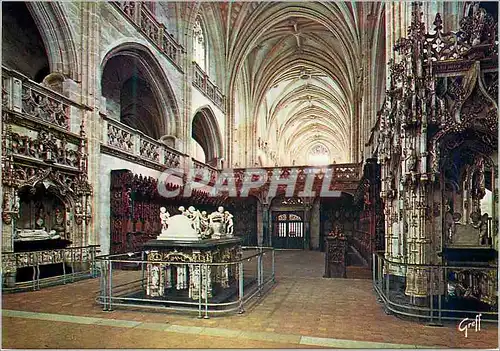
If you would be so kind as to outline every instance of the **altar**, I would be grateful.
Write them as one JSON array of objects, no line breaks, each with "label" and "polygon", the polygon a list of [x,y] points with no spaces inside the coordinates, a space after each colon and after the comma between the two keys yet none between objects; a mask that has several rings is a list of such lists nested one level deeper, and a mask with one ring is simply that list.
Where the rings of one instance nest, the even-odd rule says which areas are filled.
[{"label": "altar", "polygon": [[215,212],[209,215],[205,211],[200,212],[193,207],[186,209],[179,207],[181,214],[172,216],[161,207],[160,218],[162,225],[161,234],[154,240],[150,240],[143,245],[144,260],[146,261],[146,295],[150,297],[167,297],[174,294],[178,295],[183,293],[188,299],[197,300],[201,297],[206,299],[214,297],[216,293],[229,288],[238,281],[238,266],[234,263],[242,257],[241,239],[233,237],[232,228],[232,215],[221,207]]}]

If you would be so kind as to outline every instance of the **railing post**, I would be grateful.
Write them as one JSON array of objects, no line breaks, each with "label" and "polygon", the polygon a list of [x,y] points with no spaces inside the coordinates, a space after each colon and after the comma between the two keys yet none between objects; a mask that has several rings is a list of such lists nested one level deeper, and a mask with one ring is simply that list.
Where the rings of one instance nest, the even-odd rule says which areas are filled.
[{"label": "railing post", "polygon": [[36,266],[36,290],[40,290],[40,266],[38,263]]},{"label": "railing post", "polygon": [[265,274],[264,273],[264,264],[263,262],[264,252],[261,247],[260,252],[260,263],[261,281],[261,290],[264,283]]},{"label": "railing post", "polygon": [[434,311],[434,303],[433,299],[434,293],[434,287],[433,268],[429,266],[430,278],[429,280],[430,282],[430,323],[433,323]]},{"label": "railing post", "polygon": [[132,148],[133,154],[137,156],[141,156],[141,135],[137,133],[133,133],[135,134],[132,134],[132,144],[133,142]]},{"label": "railing post", "polygon": [[145,290],[144,281],[145,277],[144,270],[144,251],[141,251],[141,289],[144,290]]},{"label": "railing post", "polygon": [[275,252],[274,248],[271,249],[272,255],[272,278],[274,284],[276,280],[275,279]]},{"label": "railing post", "polygon": [[66,263],[65,256],[66,258],[65,253],[63,249],[62,254],[62,260],[63,276],[63,283],[65,286],[66,282]]},{"label": "railing post", "polygon": [[257,278],[258,288],[258,292],[257,296],[260,297],[261,295],[261,274],[262,276],[261,267],[261,254],[260,249],[256,249],[259,251],[259,255],[257,257]]},{"label": "railing post", "polygon": [[237,313],[241,314],[244,313],[243,302],[244,290],[243,292],[244,287],[243,280],[243,262],[242,260],[239,264],[239,275],[238,273],[239,279],[239,312]]},{"label": "railing post", "polygon": [[109,292],[108,301],[108,311],[112,311],[112,262],[110,259],[108,262],[109,266],[108,281],[108,294]]},{"label": "railing post", "polygon": [[[385,275],[383,272],[385,278],[386,292],[386,296],[388,300],[389,301],[390,301],[389,290],[389,284],[390,286],[389,277],[389,273],[388,275],[389,269],[386,269]],[[387,264],[386,262],[386,266],[387,268]]]},{"label": "railing post", "polygon": [[377,258],[376,253],[372,253],[372,279],[374,284],[376,284],[376,260]]},{"label": "railing post", "polygon": [[199,295],[199,311],[198,318],[202,319],[202,281],[201,268],[201,264],[198,264],[198,275],[199,275],[198,279],[199,287],[198,285]]},{"label": "railing post", "polygon": [[205,289],[205,314],[204,318],[207,319],[209,318],[208,313],[208,300],[209,278],[208,273],[209,273],[207,264],[204,264],[204,269],[205,277],[204,281]]},{"label": "railing post", "polygon": [[104,145],[108,145],[109,142],[108,137],[108,129],[109,127],[107,119],[103,118],[102,120],[101,118],[102,128],[102,137],[103,143]]},{"label": "railing post", "polygon": [[135,5],[135,9],[133,19],[134,23],[141,28],[141,24],[142,8],[142,2],[135,2],[134,5]]},{"label": "railing post", "polygon": [[75,258],[75,254],[74,250],[69,251],[71,252],[71,266],[72,272],[71,276],[72,278],[72,282],[76,281],[75,280],[75,271],[74,264]]},{"label": "railing post", "polygon": [[108,280],[109,270],[108,261],[101,261],[101,263],[102,269],[100,283],[101,281],[101,294],[103,307],[103,311],[107,311],[108,307],[107,308],[108,300]]},{"label": "railing post", "polygon": [[12,78],[11,85],[12,83],[12,96],[11,100],[12,108],[15,112],[19,112],[21,113],[23,108],[22,101],[22,97],[23,93],[22,88],[22,84],[21,80],[16,78]]}]

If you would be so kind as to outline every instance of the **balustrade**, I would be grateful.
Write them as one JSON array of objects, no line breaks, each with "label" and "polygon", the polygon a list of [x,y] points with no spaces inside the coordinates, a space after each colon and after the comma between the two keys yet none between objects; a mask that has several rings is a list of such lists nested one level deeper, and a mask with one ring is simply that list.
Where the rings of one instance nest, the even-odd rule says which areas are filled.
[{"label": "balustrade", "polygon": [[[194,159],[192,159],[194,169],[197,175],[201,175],[201,174],[200,170],[207,171],[209,174],[210,179],[209,184],[213,184],[216,182],[218,173],[219,171],[215,168],[207,164],[198,161]],[[197,177],[197,179],[202,179],[199,177]]]},{"label": "balustrade", "polygon": [[206,96],[218,107],[220,108],[222,112],[225,112],[225,97],[217,86],[212,82],[210,80],[207,74],[193,61],[194,72],[193,79],[193,85],[197,88]]},{"label": "balustrade", "polygon": [[37,123],[41,123],[51,125],[69,132],[76,133],[80,133],[81,117],[80,113],[71,114],[72,106],[81,109],[87,109],[86,107],[53,90],[31,80],[19,72],[12,70],[2,66],[2,108],[6,111],[14,112],[22,115],[22,118],[32,120]]},{"label": "balustrade", "polygon": [[180,55],[183,51],[183,47],[173,39],[173,38],[166,30],[165,26],[157,20],[147,7],[145,3],[141,2],[123,1],[124,2],[114,1],[113,4],[132,22],[137,26],[144,35],[152,41],[157,48],[163,52],[168,59],[182,72],[182,61]]},{"label": "balustrade", "polygon": [[103,121],[105,125],[103,137],[103,144],[110,147],[135,156],[141,159],[154,162],[154,163],[164,165],[170,168],[180,168],[183,158],[187,157],[181,153],[154,139],[145,135],[141,132],[130,127],[118,121],[103,116]]}]

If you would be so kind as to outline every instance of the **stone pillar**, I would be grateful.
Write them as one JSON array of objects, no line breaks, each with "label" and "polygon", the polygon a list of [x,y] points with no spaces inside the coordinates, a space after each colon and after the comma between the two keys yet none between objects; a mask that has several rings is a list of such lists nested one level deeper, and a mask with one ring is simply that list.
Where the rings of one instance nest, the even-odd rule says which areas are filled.
[{"label": "stone pillar", "polygon": [[313,204],[311,210],[310,224],[311,238],[311,243],[310,245],[312,250],[319,250],[320,248],[320,202],[318,198]]},{"label": "stone pillar", "polygon": [[272,246],[271,235],[271,226],[270,205],[266,203],[267,204],[262,204],[262,221],[263,225],[262,236],[262,242],[263,246]]},{"label": "stone pillar", "polygon": [[100,244],[99,232],[100,234],[99,225],[95,219],[102,205],[99,200],[99,184],[100,176],[99,172],[100,166],[100,145],[102,134],[102,121],[99,113],[101,102],[100,85],[98,73],[101,71],[99,56],[100,20],[100,13],[102,6],[110,6],[106,3],[88,2],[83,2],[79,4],[81,12],[81,42],[83,46],[81,49],[81,66],[82,78],[80,86],[80,104],[87,106],[92,110],[80,109],[82,124],[82,130],[85,134],[87,138],[87,150],[88,154],[87,171],[88,179],[89,183],[94,185],[93,190],[93,196],[89,199],[90,209],[93,214],[87,225],[79,226],[87,232],[82,234],[81,245]]},{"label": "stone pillar", "polygon": [[259,246],[263,246],[263,207],[260,202],[261,201],[257,201],[256,212],[257,210],[256,218],[257,216],[257,245]]}]

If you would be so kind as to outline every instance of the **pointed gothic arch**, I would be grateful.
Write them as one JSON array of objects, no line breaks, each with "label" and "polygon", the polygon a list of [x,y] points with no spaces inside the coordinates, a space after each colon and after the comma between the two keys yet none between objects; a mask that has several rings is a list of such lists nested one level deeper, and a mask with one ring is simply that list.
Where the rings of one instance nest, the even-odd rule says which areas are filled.
[{"label": "pointed gothic arch", "polygon": [[[120,112],[115,111],[125,123],[156,139],[166,135],[176,136],[178,131],[179,109],[173,90],[165,73],[158,61],[147,47],[138,43],[126,42],[112,49],[106,54],[101,64],[101,95],[119,105]],[[125,100],[123,96],[129,96]]]},{"label": "pointed gothic arch", "polygon": [[70,17],[66,14],[62,4],[57,2],[26,2],[26,5],[39,31],[46,49],[51,72],[56,72],[64,74],[67,77],[76,81],[80,81],[80,66],[77,53],[75,36],[68,21]]},{"label": "pointed gothic arch", "polygon": [[223,152],[223,140],[217,120],[213,111],[208,105],[199,109],[195,114],[192,123],[192,138],[202,147],[205,154],[205,163],[209,164],[215,167],[218,167],[218,161],[222,158]]}]

